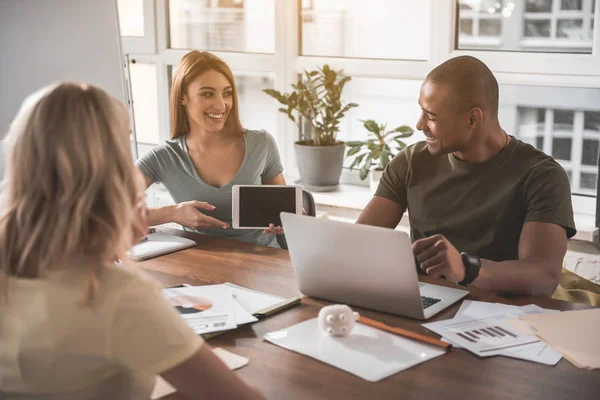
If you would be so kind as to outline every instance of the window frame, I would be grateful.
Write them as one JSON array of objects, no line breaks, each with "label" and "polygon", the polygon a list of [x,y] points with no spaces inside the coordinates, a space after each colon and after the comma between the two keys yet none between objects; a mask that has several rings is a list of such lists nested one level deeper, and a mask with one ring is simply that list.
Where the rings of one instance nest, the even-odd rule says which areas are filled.
[{"label": "window frame", "polygon": [[[149,54],[156,53],[156,35],[157,21],[155,11],[155,0],[143,0],[144,35],[140,37],[122,36],[122,46],[125,54],[130,53],[147,53]],[[118,0],[114,0],[116,4]]]}]

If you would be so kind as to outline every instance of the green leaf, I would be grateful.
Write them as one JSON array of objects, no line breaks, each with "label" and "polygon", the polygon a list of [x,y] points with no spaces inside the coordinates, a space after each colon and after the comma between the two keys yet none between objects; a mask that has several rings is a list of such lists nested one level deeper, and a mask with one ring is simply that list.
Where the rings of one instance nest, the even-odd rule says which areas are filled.
[{"label": "green leaf", "polygon": [[367,148],[372,151],[376,149],[378,145],[373,140],[369,140],[367,144]]},{"label": "green leaf", "polygon": [[360,141],[346,141],[345,144],[350,147],[359,146],[367,145],[366,144],[366,142]]},{"label": "green leaf", "polygon": [[380,166],[382,169],[386,169],[385,168],[390,161],[392,157],[392,154],[390,150],[389,146],[386,145],[381,154],[380,159]]},{"label": "green leaf", "polygon": [[350,170],[353,170],[354,167],[360,164],[366,155],[366,153],[359,155],[354,159],[354,160],[350,166]]},{"label": "green leaf", "polygon": [[379,127],[377,123],[373,120],[364,120],[366,121],[362,121],[364,126],[368,131],[373,133],[377,135],[380,133]]},{"label": "green leaf", "polygon": [[393,130],[388,132],[388,134],[398,132],[402,133],[402,135],[396,135],[395,138],[398,137],[403,138],[410,137],[414,132],[414,131],[411,127],[404,125]]},{"label": "green leaf", "polygon": [[376,160],[381,156],[382,152],[382,148],[378,146],[379,147],[374,148],[371,153],[373,159]]},{"label": "green leaf", "polygon": [[369,171],[372,164],[372,158],[370,153],[366,158],[365,163],[361,169],[359,175],[360,179],[362,180],[366,179],[367,176]]},{"label": "green leaf", "polygon": [[357,147],[353,147],[348,151],[346,156],[348,156],[348,157],[356,154],[361,151],[361,147],[359,146],[355,146]]},{"label": "green leaf", "polygon": [[395,140],[400,150],[404,149],[406,146],[406,144],[400,140],[395,138],[394,140]]}]

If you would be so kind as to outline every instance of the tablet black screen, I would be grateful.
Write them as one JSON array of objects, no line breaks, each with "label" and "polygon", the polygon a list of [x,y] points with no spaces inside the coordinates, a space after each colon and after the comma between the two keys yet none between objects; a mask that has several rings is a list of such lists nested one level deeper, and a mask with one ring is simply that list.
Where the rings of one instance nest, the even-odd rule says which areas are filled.
[{"label": "tablet black screen", "polygon": [[281,226],[280,212],[284,212],[296,213],[295,187],[239,187],[239,225],[247,227],[267,227],[271,222],[276,226]]}]

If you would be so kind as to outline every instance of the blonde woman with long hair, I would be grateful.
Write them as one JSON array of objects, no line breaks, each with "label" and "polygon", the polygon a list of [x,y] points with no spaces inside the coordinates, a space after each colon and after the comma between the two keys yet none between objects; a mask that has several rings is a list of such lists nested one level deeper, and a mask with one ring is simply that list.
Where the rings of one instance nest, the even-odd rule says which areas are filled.
[{"label": "blonde woman with long hair", "polygon": [[177,313],[162,297],[158,288],[125,262],[116,265],[116,259],[125,259],[127,250],[147,230],[142,178],[133,164],[129,144],[128,113],[122,104],[97,87],[83,84],[63,83],[39,90],[25,101],[12,124],[5,142],[7,165],[1,195],[0,236],[0,399],[149,399],[156,375],[161,375],[182,393],[194,398],[262,398],[260,394],[233,374],[187,326]]},{"label": "blonde woman with long hair", "polygon": [[182,57],[172,78],[170,101],[171,138],[166,144],[154,147],[149,153],[141,157],[136,163],[145,176],[147,187],[154,183],[162,183],[177,204],[149,210],[149,221],[151,225],[173,222],[204,234],[279,248],[275,234],[283,234],[282,228],[272,225],[268,230],[232,229],[232,187],[237,184],[256,185],[286,185],[281,160],[274,138],[267,131],[244,129],[240,121],[237,91],[233,73],[224,61],[211,53],[193,50]]}]

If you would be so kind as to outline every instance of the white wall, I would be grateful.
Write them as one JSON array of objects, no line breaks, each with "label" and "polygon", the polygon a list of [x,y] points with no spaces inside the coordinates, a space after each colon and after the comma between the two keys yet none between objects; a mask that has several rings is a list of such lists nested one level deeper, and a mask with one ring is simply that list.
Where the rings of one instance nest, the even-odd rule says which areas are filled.
[{"label": "white wall", "polygon": [[[111,94],[123,100],[125,99],[124,79],[122,70],[119,31],[115,0],[0,0],[0,137],[4,137],[11,121],[26,96],[41,87],[55,81],[64,80],[86,81],[103,87]],[[3,155],[0,155],[0,174],[4,169]]]}]

